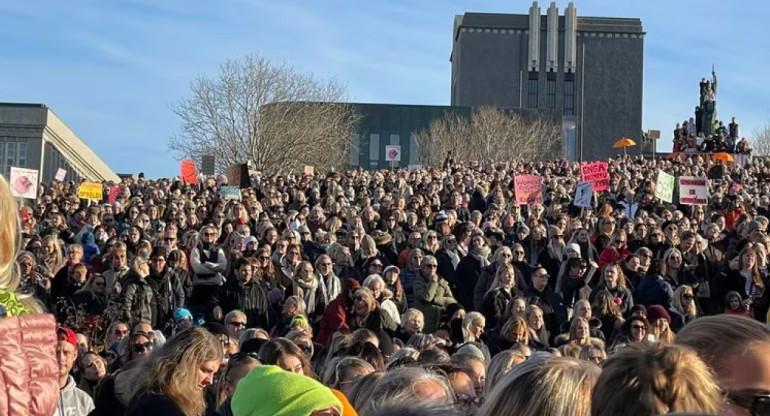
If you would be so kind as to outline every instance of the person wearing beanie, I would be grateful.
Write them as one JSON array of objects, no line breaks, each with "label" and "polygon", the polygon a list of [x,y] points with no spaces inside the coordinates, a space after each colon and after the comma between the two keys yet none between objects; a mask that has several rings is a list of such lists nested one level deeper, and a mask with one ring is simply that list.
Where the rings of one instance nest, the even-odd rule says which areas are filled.
[{"label": "person wearing beanie", "polygon": [[312,416],[324,414],[331,409],[336,410],[339,414],[343,414],[343,405],[331,390],[317,381],[303,375],[284,371],[279,366],[266,365],[257,367],[238,383],[236,390],[232,398],[231,407],[234,416]]},{"label": "person wearing beanie", "polygon": [[173,318],[178,330],[182,330],[190,328],[194,325],[193,321],[193,317],[191,313],[188,309],[182,308],[176,308],[173,313]]},{"label": "person wearing beanie", "polygon": [[667,310],[662,305],[652,305],[647,308],[647,319],[650,324],[650,331],[657,341],[667,343],[673,342],[674,334],[670,327],[671,318]]}]

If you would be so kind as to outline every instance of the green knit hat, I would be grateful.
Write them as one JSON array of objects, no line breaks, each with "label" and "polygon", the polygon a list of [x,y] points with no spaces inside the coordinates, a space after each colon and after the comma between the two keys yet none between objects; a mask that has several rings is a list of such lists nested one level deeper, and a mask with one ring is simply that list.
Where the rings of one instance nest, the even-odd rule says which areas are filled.
[{"label": "green knit hat", "polygon": [[342,405],[329,388],[306,376],[285,371],[276,366],[258,366],[239,382],[231,401],[231,407],[234,416],[307,416],[316,411],[324,410],[334,406],[342,414]]}]

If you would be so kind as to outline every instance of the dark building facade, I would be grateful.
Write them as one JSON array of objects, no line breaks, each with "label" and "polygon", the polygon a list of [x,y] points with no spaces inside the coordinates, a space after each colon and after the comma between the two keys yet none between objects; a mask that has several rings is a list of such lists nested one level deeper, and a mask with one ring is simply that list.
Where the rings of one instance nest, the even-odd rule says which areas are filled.
[{"label": "dark building facade", "polygon": [[385,148],[389,145],[401,145],[401,160],[392,165],[399,167],[406,167],[420,164],[417,133],[422,130],[427,129],[432,121],[443,118],[445,114],[457,114],[470,119],[471,115],[471,108],[465,107],[386,104],[374,104],[355,103],[351,104],[361,117],[360,121],[352,138],[352,144],[348,163],[352,167],[361,167],[368,170],[384,169],[391,167],[391,163],[386,161]]},{"label": "dark building facade", "polygon": [[572,2],[561,17],[555,3],[551,3],[544,16],[538,4],[534,2],[528,15],[469,13],[455,17],[451,61],[451,102],[453,106],[474,107],[488,105],[504,108],[535,110],[544,114],[561,114],[563,154],[559,155],[574,160],[592,160],[617,155],[620,151],[611,148],[613,143],[623,137],[631,137],[642,147],[643,50],[645,33],[640,18],[579,17]]}]

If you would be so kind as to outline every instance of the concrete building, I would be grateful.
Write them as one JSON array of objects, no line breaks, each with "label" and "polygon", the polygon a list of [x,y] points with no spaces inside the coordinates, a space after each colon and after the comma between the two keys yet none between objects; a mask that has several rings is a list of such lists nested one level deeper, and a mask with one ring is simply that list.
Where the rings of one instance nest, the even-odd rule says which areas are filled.
[{"label": "concrete building", "polygon": [[119,177],[46,106],[41,104],[0,103],[0,172],[7,177],[12,166],[39,170],[39,179],[44,182],[53,181],[59,168],[67,171],[65,179],[76,181],[85,180],[98,182],[105,181],[119,181]]},{"label": "concrete building", "polygon": [[351,103],[355,110],[362,116],[353,136],[349,160],[349,166],[373,170],[388,168],[392,165],[386,161],[385,151],[386,145],[401,145],[401,160],[393,165],[400,167],[420,164],[417,133],[421,130],[427,129],[433,120],[442,118],[446,113],[457,114],[470,119],[472,109],[468,107],[386,104],[373,104]]},{"label": "concrete building", "polygon": [[[644,32],[640,18],[581,17],[571,2],[561,16],[555,3],[551,3],[544,16],[535,1],[527,14],[466,13],[455,17],[451,60],[451,106],[479,106],[490,105],[502,108],[528,109],[560,114],[564,139],[562,155],[572,160],[590,160],[604,158],[620,153],[611,146],[622,137],[632,137],[641,147]],[[649,153],[650,149],[630,149],[635,154],[641,150]]]}]

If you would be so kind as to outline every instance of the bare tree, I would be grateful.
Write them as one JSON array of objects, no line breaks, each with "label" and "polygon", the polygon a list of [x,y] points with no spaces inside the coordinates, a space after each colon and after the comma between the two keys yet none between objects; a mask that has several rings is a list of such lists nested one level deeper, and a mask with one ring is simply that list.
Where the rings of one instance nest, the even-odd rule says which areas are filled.
[{"label": "bare tree", "polygon": [[770,156],[770,120],[768,120],[764,127],[755,130],[753,136],[754,136],[751,142],[752,148],[752,154],[756,156]]},{"label": "bare tree", "polygon": [[481,107],[474,110],[470,120],[459,115],[448,113],[442,118],[431,122],[429,128],[416,133],[419,138],[420,161],[424,165],[439,165],[450,150],[455,160],[487,162],[491,160],[517,160],[536,161],[550,159],[560,153],[561,137],[561,130],[559,125],[553,121],[540,118],[527,118],[515,112],[505,111],[492,107]]},{"label": "bare tree", "polygon": [[299,170],[304,165],[311,165],[321,169],[346,167],[351,144],[350,139],[359,118],[352,106],[343,102],[346,97],[345,87],[335,80],[317,80],[312,75],[299,73],[284,63],[277,65],[258,55],[249,55],[241,60],[230,60],[221,65],[218,76],[214,78],[200,76],[191,83],[192,96],[171,108],[181,119],[181,132],[169,141],[169,149],[184,157],[198,159],[201,155],[210,154],[216,156],[216,171],[223,172],[229,165],[251,161],[256,169],[279,173]]}]

